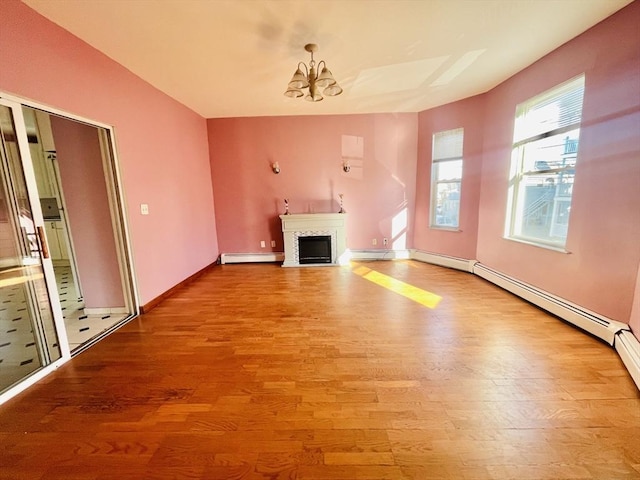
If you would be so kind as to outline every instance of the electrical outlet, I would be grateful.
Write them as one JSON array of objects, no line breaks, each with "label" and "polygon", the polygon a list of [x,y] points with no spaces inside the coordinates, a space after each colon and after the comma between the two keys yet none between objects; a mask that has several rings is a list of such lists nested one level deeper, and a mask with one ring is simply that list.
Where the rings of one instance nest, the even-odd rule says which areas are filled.
[{"label": "electrical outlet", "polygon": [[140,204],[140,211],[142,215],[148,215],[149,213],[149,208],[148,204]]},{"label": "electrical outlet", "polygon": [[276,242],[277,241],[273,240],[271,242],[271,247],[276,247]]},{"label": "electrical outlet", "polygon": [[388,245],[388,240],[389,239],[385,238],[383,240],[383,245]]},{"label": "electrical outlet", "polygon": [[266,244],[264,240],[263,239],[260,243],[261,248],[265,248],[266,246]]},{"label": "electrical outlet", "polygon": [[372,245],[375,246],[377,245],[377,239],[375,238],[373,239],[372,240]]}]

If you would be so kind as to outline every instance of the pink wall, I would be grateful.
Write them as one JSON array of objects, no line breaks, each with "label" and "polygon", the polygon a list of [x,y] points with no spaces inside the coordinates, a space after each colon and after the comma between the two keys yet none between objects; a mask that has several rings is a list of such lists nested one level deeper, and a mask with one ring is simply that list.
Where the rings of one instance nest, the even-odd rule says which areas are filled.
[{"label": "pink wall", "polygon": [[[350,249],[389,248],[382,245],[382,239],[387,236],[396,248],[410,247],[412,234],[410,222],[415,193],[415,175],[417,151],[417,114],[373,114],[367,115],[241,118],[208,120],[209,140],[218,232],[221,253],[283,251],[281,225],[278,215],[284,213],[284,198],[290,199],[290,213],[325,212],[338,212],[338,193],[344,193],[344,206],[348,213],[347,244]],[[348,173],[342,171],[343,136],[362,137],[364,145],[363,159],[351,159],[352,170]],[[280,164],[281,174],[272,174],[270,163],[276,161]],[[260,249],[260,240],[267,241],[267,249]],[[372,247],[372,238],[378,239],[378,246]],[[276,248],[269,247],[272,239],[277,241]]]},{"label": "pink wall", "polygon": [[[0,91],[17,95],[90,119],[114,126],[118,158],[121,168],[140,300],[143,305],[215,260],[218,254],[207,141],[206,120],[140,79],[123,67],[38,14],[18,0],[2,0],[0,4]],[[140,203],[149,204],[150,216],[140,216]]]},{"label": "pink wall", "polygon": [[[486,94],[483,163],[479,217],[477,257],[482,263],[613,319],[629,323],[640,255],[640,140],[640,2],[634,2],[626,8],[545,57]],[[583,72],[587,75],[583,112],[583,120],[567,245],[568,255],[503,239],[509,167],[515,108],[517,104]]]},{"label": "pink wall", "polygon": [[115,241],[103,168],[97,128],[51,115],[51,125],[55,143],[65,201],[67,208],[66,213],[70,225],[76,259],[86,308],[125,307]]},{"label": "pink wall", "polygon": [[[419,113],[419,129],[416,202],[415,211],[415,225],[414,242],[415,248],[424,251],[468,259],[475,259],[478,227],[478,208],[482,162],[482,131],[484,115],[484,94]],[[430,185],[432,158],[432,136],[436,132],[464,127],[463,162],[463,176],[461,188],[460,220],[459,231],[449,231],[429,228],[430,216],[430,200],[431,190]]]},{"label": "pink wall", "polygon": [[[473,257],[475,213],[469,205],[477,194],[476,178],[464,179],[462,234],[425,231],[427,174],[429,129],[465,127],[465,153],[477,157],[478,125],[483,122],[476,258],[488,265],[616,320],[629,322],[640,260],[640,149],[637,132],[640,119],[640,32],[640,5],[637,1],[476,100],[471,99],[420,114],[221,119],[206,121],[16,0],[0,1],[0,89],[114,126],[125,191],[141,301],[147,302],[206,265],[221,252],[261,252],[260,240],[278,240],[275,250],[282,250],[279,220],[284,196],[291,199],[292,211],[335,211],[338,193],[345,193],[345,205],[350,215],[349,247],[356,249],[372,248],[370,239],[403,234],[401,226],[394,232],[393,221],[405,208],[420,230],[415,233],[415,247],[461,257]],[[507,180],[515,104],[582,72],[586,73],[586,91],[578,169],[568,243],[569,255],[503,240]],[[363,167],[345,175],[341,170],[341,136],[358,136],[364,139]],[[413,225],[406,226],[406,247],[413,247]],[[283,169],[279,176],[270,172],[269,161],[278,161]],[[151,216],[139,216],[139,203],[149,203]],[[215,216],[221,234],[218,249]],[[208,129],[210,156],[205,142]],[[217,206],[214,213],[212,183]],[[416,202],[416,184],[421,190]]]}]

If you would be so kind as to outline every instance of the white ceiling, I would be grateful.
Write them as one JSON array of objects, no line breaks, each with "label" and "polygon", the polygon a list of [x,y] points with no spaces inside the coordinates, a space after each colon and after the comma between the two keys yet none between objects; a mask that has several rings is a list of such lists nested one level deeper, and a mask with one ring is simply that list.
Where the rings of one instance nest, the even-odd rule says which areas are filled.
[{"label": "white ceiling", "polygon": [[[131,70],[135,74],[206,118],[250,116],[399,112],[416,112],[487,91],[624,6],[632,0],[55,0],[23,0],[26,4]],[[309,55],[303,48],[306,43],[318,43],[319,49],[314,60],[324,60],[345,93],[315,103],[282,95],[299,61],[309,62]]]}]

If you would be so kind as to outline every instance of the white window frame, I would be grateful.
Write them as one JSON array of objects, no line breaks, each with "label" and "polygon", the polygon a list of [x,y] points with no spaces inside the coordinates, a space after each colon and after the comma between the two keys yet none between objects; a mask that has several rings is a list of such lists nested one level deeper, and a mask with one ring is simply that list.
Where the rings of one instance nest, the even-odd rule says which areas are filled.
[{"label": "white window frame", "polygon": [[[458,128],[447,130],[434,133],[432,137],[432,157],[431,180],[430,223],[430,228],[437,229],[458,231],[460,226],[460,211],[462,188],[462,178],[464,166],[463,152],[464,132],[464,128]],[[443,217],[442,212],[438,212],[438,187],[445,184],[457,185],[458,196],[457,207],[454,212],[455,223],[440,222]],[[450,163],[457,162],[461,162],[460,176],[455,178],[439,179],[440,169],[446,162]]]},{"label": "white window frame", "polygon": [[[571,203],[573,180],[575,176],[585,83],[585,78],[583,73],[516,106],[510,178],[505,231],[505,238],[555,250],[564,251],[567,238]],[[524,231],[526,220],[532,217],[532,208],[536,202],[531,202],[525,207],[527,186],[531,187],[533,179],[538,179],[538,186],[551,179],[549,192],[536,208],[545,208],[544,220],[548,225],[549,231],[546,237],[529,234]],[[535,151],[535,145],[540,145],[546,140],[557,144],[555,148],[564,148],[564,153],[557,157],[560,161],[550,165],[545,162],[535,161],[535,156],[527,155],[528,151]],[[544,107],[550,105],[557,109],[554,118],[540,114]],[[565,136],[563,147],[557,142],[561,136]],[[564,176],[569,179],[562,185]],[[566,157],[574,160],[565,161]]]}]

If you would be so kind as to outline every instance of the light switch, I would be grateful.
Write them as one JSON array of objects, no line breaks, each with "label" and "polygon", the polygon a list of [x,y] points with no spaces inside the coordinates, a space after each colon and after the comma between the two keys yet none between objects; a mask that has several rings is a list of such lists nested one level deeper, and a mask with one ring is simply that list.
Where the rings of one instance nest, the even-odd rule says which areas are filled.
[{"label": "light switch", "polygon": [[148,215],[149,213],[149,208],[148,204],[141,204],[140,207],[140,211],[142,215]]}]

